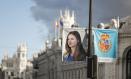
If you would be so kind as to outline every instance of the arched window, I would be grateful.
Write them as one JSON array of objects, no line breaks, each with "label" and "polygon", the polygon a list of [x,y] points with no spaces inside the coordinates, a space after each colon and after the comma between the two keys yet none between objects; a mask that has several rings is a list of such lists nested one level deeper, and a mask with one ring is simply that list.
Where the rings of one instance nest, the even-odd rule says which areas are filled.
[{"label": "arched window", "polygon": [[123,78],[121,79],[131,79],[131,46],[128,46],[124,51],[123,55],[122,66],[122,70]]},{"label": "arched window", "polygon": [[126,79],[131,79],[131,48],[130,48],[127,53],[126,60]]}]

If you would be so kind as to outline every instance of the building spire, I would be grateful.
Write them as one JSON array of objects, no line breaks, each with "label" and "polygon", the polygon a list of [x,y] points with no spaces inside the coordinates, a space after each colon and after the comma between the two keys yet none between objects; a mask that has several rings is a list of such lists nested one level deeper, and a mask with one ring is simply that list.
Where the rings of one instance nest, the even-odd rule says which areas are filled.
[{"label": "building spire", "polygon": [[5,60],[8,59],[9,55],[8,57],[8,52],[6,48],[4,51],[4,58]]},{"label": "building spire", "polygon": [[63,12],[65,13],[63,15],[61,9],[60,12],[60,26],[61,24],[63,28],[71,28],[71,26],[75,24],[75,17],[74,12],[73,10],[71,14],[70,12],[71,11],[67,9]]},{"label": "building spire", "polygon": [[60,17],[62,17],[63,16],[62,11],[61,9],[60,11]]}]

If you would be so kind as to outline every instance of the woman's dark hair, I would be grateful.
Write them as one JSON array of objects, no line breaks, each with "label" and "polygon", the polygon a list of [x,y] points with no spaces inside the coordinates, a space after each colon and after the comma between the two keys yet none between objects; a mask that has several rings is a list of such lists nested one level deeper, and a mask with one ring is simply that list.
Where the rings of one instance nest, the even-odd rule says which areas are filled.
[{"label": "woman's dark hair", "polygon": [[69,53],[71,53],[71,49],[68,44],[68,36],[71,34],[75,36],[78,41],[77,43],[78,49],[77,47],[78,53],[78,54],[77,58],[74,59],[80,61],[85,60],[86,54],[81,42],[81,38],[79,32],[77,31],[72,31],[68,33],[65,46],[66,48],[67,53],[71,54]]}]

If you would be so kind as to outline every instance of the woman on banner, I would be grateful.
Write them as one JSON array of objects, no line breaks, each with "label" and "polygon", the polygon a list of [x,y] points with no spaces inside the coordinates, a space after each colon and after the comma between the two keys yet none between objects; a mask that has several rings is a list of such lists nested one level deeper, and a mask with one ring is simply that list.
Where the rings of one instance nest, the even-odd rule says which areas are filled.
[{"label": "woman on banner", "polygon": [[69,32],[69,34],[67,36],[65,47],[66,48],[66,52],[64,52],[63,59],[65,61],[84,61],[86,58],[86,54],[81,42],[81,38],[79,32],[75,31],[73,31]]}]

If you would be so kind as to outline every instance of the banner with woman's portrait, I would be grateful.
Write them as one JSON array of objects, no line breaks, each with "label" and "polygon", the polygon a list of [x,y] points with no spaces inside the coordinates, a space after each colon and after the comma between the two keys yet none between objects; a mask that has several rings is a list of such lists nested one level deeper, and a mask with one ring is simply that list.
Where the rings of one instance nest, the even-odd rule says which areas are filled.
[{"label": "banner with woman's portrait", "polygon": [[[62,37],[63,35],[62,40],[62,61],[68,62],[73,61],[84,61],[86,58],[86,53],[84,48],[88,47],[86,46],[87,44],[86,40],[87,40],[86,36],[84,35],[87,35],[85,31],[85,29],[81,28],[64,28],[63,30],[63,34]],[[84,40],[84,44],[83,42]]]}]

